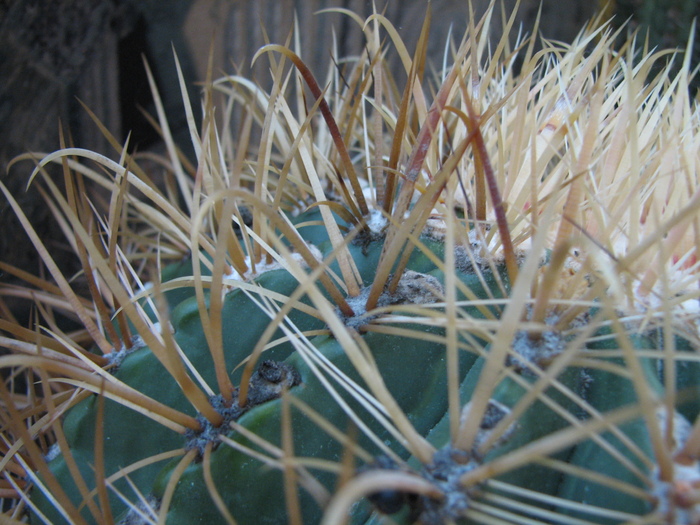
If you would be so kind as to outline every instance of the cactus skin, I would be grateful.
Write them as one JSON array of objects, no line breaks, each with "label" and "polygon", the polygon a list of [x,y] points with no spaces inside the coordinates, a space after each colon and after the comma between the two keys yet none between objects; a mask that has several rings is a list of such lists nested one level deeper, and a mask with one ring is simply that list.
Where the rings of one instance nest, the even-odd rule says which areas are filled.
[{"label": "cactus skin", "polygon": [[[139,460],[164,451],[180,448],[184,445],[183,436],[116,402],[106,400],[104,424],[106,470],[110,474]],[[175,381],[148,348],[139,348],[125,358],[114,375],[118,379],[160,402],[188,414],[194,414],[194,410]],[[244,314],[248,331],[242,335],[233,323],[224,326],[224,340],[229,342],[227,349],[227,367],[232,370],[250,351],[269,323],[269,318],[255,307],[245,294],[238,290],[227,295],[221,314],[233,318]],[[175,332],[175,338],[190,360],[201,365],[198,370],[209,384],[214,382],[214,366],[202,364],[211,361],[195,298],[190,296],[173,309],[171,319]],[[64,429],[72,451],[82,468],[82,475],[92,481],[93,475],[89,465],[94,464],[93,456],[94,446],[92,439],[96,423],[97,400],[93,397],[82,402],[68,412],[64,424]],[[260,277],[258,283],[288,294],[296,287],[295,283],[284,271],[272,271]],[[163,465],[156,464],[136,471],[130,477],[139,489],[149,493],[152,482]],[[78,493],[61,455],[50,464],[66,489],[70,486],[77,502]],[[297,312],[296,319],[300,326],[319,328],[319,321]],[[270,354],[285,358],[293,350],[287,345],[282,345]],[[58,516],[54,516],[47,510],[52,522],[60,523]],[[128,486],[123,482],[117,485],[121,490],[129,491]],[[117,509],[122,505],[115,497],[113,503]],[[42,500],[41,491],[36,491],[37,499]]]},{"label": "cactus skin", "polygon": [[[388,387],[417,430],[439,449],[449,444],[444,345],[438,343],[370,332],[362,334]],[[238,523],[281,523],[287,519],[282,473],[230,447],[220,445],[211,454],[211,471],[217,489]],[[108,474],[154,454],[183,447],[184,437],[117,403],[105,401],[105,454]],[[538,465],[527,465],[497,478],[524,488],[579,501],[581,491],[594,494],[585,502],[638,514],[648,510],[646,503],[633,498],[626,500],[608,489],[597,490],[580,480]],[[228,369],[232,370],[249,355],[270,320],[240,289],[227,293],[222,312]],[[146,347],[127,355],[114,376],[159,401],[189,414],[195,414],[177,385]],[[629,380],[611,373],[568,367],[558,380],[601,411],[636,402]],[[217,523],[221,518],[204,482],[201,462],[195,462],[187,468],[179,481],[169,510],[168,523]],[[265,358],[282,360],[300,373],[303,383],[290,391],[292,395],[312,407],[342,432],[351,424],[346,413],[329,395],[302,357],[287,343],[266,353]],[[181,298],[171,311],[175,339],[208,382],[215,381],[195,297],[190,293],[172,294],[167,299]],[[567,426],[567,422],[537,401],[519,419],[513,436],[493,448],[481,461],[488,461]],[[86,478],[90,481],[97,400],[93,397],[82,402],[68,412],[63,426],[72,451]],[[339,461],[343,446],[292,407],[292,424],[295,456]],[[276,399],[252,408],[238,419],[238,423],[277,446],[281,446],[281,401]],[[129,476],[141,492],[160,497],[179,458],[140,469]],[[555,456],[589,468],[625,472],[619,465],[613,466],[598,446],[588,441]],[[330,336],[316,336],[311,343],[339,369],[364,386],[340,344]],[[468,401],[479,380],[484,359],[464,352],[460,368],[462,402]],[[265,288],[288,295],[294,291],[297,281],[283,270],[274,270],[257,277],[256,282]],[[493,392],[493,399],[512,408],[526,391],[518,384],[506,376]],[[379,438],[404,457],[405,450],[346,394],[342,396]],[[379,242],[362,248],[354,245],[352,251],[362,272],[370,276],[378,256]],[[490,290],[484,290],[474,273],[456,272],[478,297],[501,294],[499,286],[484,272]],[[51,469],[77,502],[81,501],[61,455],[51,463]],[[302,489],[301,499],[304,522],[315,523],[321,518],[321,507]],[[620,427],[650,454],[643,422],[634,421]],[[408,267],[426,271],[442,280],[444,274],[417,251]],[[290,315],[302,330],[323,328],[322,322],[296,310]],[[33,501],[57,524],[61,519],[51,513],[51,506],[38,491]],[[329,491],[336,485],[335,474],[313,472]],[[577,409],[573,403],[550,391],[549,395],[573,414]],[[166,268],[166,275],[180,276],[184,265],[179,262],[176,268]],[[232,431],[227,436],[255,449],[247,439]],[[358,443],[370,451],[374,445],[363,435]],[[442,256],[440,243],[432,242],[431,249]],[[483,315],[474,307],[469,307],[470,316]],[[233,374],[234,381],[240,381],[240,367]],[[116,485],[128,493],[124,480]],[[245,333],[238,328],[240,321],[246,326]],[[367,508],[359,507],[357,520]],[[114,508],[124,508],[115,499]],[[526,373],[522,379],[532,381]]]},{"label": "cactus skin", "polygon": [[[374,356],[389,388],[400,402],[404,411],[414,423],[419,432],[425,433],[434,425],[445,409],[444,396],[438,395],[445,390],[445,372],[441,349],[433,345],[422,345],[412,340],[394,337],[390,339],[382,334],[369,334],[364,338],[374,351]],[[260,463],[228,447],[220,447],[212,454],[212,473],[218,489],[237,520],[243,523],[278,523],[286,521],[285,504],[272,506],[269,502],[278,500],[285,491],[280,472],[263,468]],[[209,499],[203,479],[200,465],[193,465],[185,472],[176,491],[169,517],[175,523],[211,523],[219,519],[218,512]],[[338,461],[342,452],[342,446],[298,412],[293,410],[294,454],[300,457],[314,457]],[[286,361],[297,369],[303,377],[302,385],[291,391],[295,397],[315,408],[341,431],[348,427],[349,419],[337,403],[319,403],[319,399],[329,397],[325,389],[297,353]],[[279,445],[281,430],[280,400],[256,408],[241,418],[238,422],[271,442]],[[321,336],[313,342],[324,356],[345,372],[351,372],[351,366],[341,346],[333,339]],[[320,519],[320,508],[306,495],[304,499],[303,516],[305,522],[314,523]],[[377,425],[371,425],[382,441],[391,442],[391,437]],[[396,359],[407,360],[417,365],[410,370],[396,366]],[[329,489],[336,483],[332,475],[319,477]],[[240,486],[255,486],[255,490],[239,491]],[[233,435],[237,441],[250,445],[245,438]],[[368,448],[370,444],[365,438],[359,443]],[[391,447],[400,450],[395,442]],[[356,404],[344,396],[356,408]]]},{"label": "cactus skin", "polygon": [[[446,376],[444,346],[438,343],[369,332],[361,336],[369,347],[388,388],[418,431],[425,436],[446,412]],[[282,474],[229,447],[217,447],[212,454],[212,476],[235,518],[241,523],[279,523],[286,520]],[[150,419],[110,400],[105,401],[105,454],[107,475],[151,455],[185,446],[184,438]],[[223,337],[229,370],[237,369],[232,376],[235,385],[240,379],[241,368],[235,367],[249,355],[270,319],[239,289],[226,294],[222,311]],[[196,415],[177,384],[147,348],[141,348],[128,355],[115,373],[115,377],[156,400],[189,414]],[[175,339],[209,384],[214,384],[214,372],[193,289],[184,288],[168,291],[167,299],[173,306],[170,317]],[[345,412],[329,395],[301,357],[286,343],[266,352],[264,359],[285,360],[301,374],[303,384],[292,389],[292,394],[316,410],[341,431],[348,429],[349,419]],[[221,517],[210,499],[203,479],[201,463],[195,463],[187,469],[178,485],[168,519],[168,523],[214,523]],[[73,454],[81,464],[83,476],[92,484],[93,442],[97,405],[94,395],[71,409],[66,417],[65,430]],[[342,445],[295,411],[292,419],[295,455],[337,461],[342,453]],[[253,408],[237,422],[279,447],[280,441],[280,400],[274,400]],[[176,459],[170,464],[159,463],[140,469],[129,477],[142,493],[161,496]],[[319,336],[311,341],[321,353],[352,379],[364,386],[338,342],[327,336]],[[255,282],[264,288],[289,296],[297,286],[296,280],[284,270],[272,270],[256,278]],[[352,245],[351,251],[363,276],[370,280],[375,270],[382,244],[375,242],[363,247]],[[345,393],[345,400],[357,410],[373,431],[399,454],[406,455],[404,449]],[[51,468],[76,503],[82,501],[63,460],[60,456],[51,462]],[[320,320],[294,310],[289,316],[302,331],[324,328]],[[485,291],[475,275],[459,272],[479,298],[499,293],[494,281],[486,280],[494,289]],[[409,269],[429,270],[440,278],[442,274],[429,259],[416,250],[409,264]],[[304,519],[313,522],[319,520],[321,508],[305,493],[302,497]],[[182,277],[192,267],[190,262],[184,261],[164,269],[165,278]],[[37,490],[34,502],[56,523],[62,522]],[[460,377],[464,376],[475,359],[466,353],[461,366]],[[330,489],[335,483],[333,475],[323,474],[318,477]],[[250,446],[245,438],[231,431],[228,436]],[[442,243],[424,239],[439,254]],[[416,330],[442,333],[441,329],[413,326]],[[116,486],[130,495],[130,490],[123,480]],[[361,446],[371,447],[369,440],[363,436]],[[114,509],[125,507],[113,497]],[[298,222],[309,220],[307,215],[294,219]],[[318,242],[320,232],[316,229],[312,237]],[[471,314],[481,316],[477,308],[470,308]],[[90,520],[86,509],[82,514]],[[412,363],[409,368],[400,363]]]},{"label": "cactus skin", "polygon": [[[652,509],[648,502],[631,495],[621,493],[593,481],[583,479],[572,475],[565,477],[559,489],[559,496],[572,501],[579,501],[584,504],[616,511],[642,515]],[[641,489],[643,484],[637,477],[597,443],[587,440],[576,447],[570,459],[570,463],[630,484]],[[588,400],[595,406],[615,408],[636,402],[636,398],[633,394],[634,389],[630,382],[612,373],[597,370],[590,372],[592,383]],[[645,424],[641,417],[618,426],[619,430],[633,442],[648,457],[653,457],[651,445]],[[649,474],[639,458],[635,458],[619,438],[606,431],[600,437],[621,453],[624,458],[630,461],[643,472]],[[568,511],[563,512],[580,519],[591,519],[590,514]],[[618,523],[620,520],[604,519],[599,517],[600,523]]]}]

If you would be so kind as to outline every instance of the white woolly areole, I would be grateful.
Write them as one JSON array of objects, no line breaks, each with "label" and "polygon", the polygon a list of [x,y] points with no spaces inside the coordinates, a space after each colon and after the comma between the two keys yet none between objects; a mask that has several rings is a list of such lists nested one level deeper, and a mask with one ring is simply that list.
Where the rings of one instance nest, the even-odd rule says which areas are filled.
[{"label": "white woolly areole", "polygon": [[366,219],[366,223],[372,234],[376,234],[378,235],[382,234],[388,223],[387,218],[383,215],[381,211],[377,209],[371,210],[369,215]]},{"label": "white woolly areole", "polygon": [[[657,501],[656,513],[661,516],[674,516],[676,525],[695,525],[700,522],[700,503],[692,503],[684,504],[684,499],[693,500],[693,494],[697,491],[696,487],[700,484],[700,464],[697,460],[690,464],[674,462],[673,467],[673,480],[669,481],[660,480],[660,472],[657,466],[651,474],[652,485],[651,492]],[[685,444],[692,432],[692,425],[679,413],[674,411],[673,418],[673,439],[675,447],[674,452],[680,450]],[[668,416],[667,410],[663,407],[658,409],[656,415],[661,429],[666,428]]]},{"label": "white woolly areole", "polygon": [[[279,262],[277,259],[269,263],[264,263],[260,262],[254,265],[255,272],[249,270],[243,275],[232,268],[230,273],[224,275],[224,279],[228,280],[243,281],[248,281],[253,278],[267,272],[282,269],[287,269],[288,266]],[[320,263],[323,259],[322,253],[313,244],[306,244],[312,255]],[[291,258],[303,267],[308,267],[302,255],[298,253],[292,253]],[[252,268],[252,262],[250,256],[246,256],[245,261],[247,267]]]},{"label": "white woolly areole", "polygon": [[[438,302],[444,300],[444,288],[438,279],[433,276],[410,270],[406,270],[400,279],[396,291],[392,294],[386,291],[381,294],[377,304],[380,307],[396,304],[412,304],[423,305]],[[370,292],[370,287],[366,287],[356,297],[346,297],[347,303],[356,315],[352,317],[343,317],[347,326],[358,329],[375,319],[376,315],[367,312],[366,305]]]}]

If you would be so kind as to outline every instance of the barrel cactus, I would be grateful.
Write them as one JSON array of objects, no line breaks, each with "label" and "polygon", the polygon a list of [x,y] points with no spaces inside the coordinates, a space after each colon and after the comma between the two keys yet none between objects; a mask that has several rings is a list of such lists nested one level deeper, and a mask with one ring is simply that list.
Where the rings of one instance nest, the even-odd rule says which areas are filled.
[{"label": "barrel cactus", "polygon": [[[196,166],[179,154],[160,106],[156,119],[168,150],[167,158],[131,154],[102,128],[120,156],[118,161],[72,146],[41,157],[29,181],[40,185],[83,268],[82,276],[63,276],[4,184],[1,189],[33,241],[50,277],[34,277],[4,264],[2,269],[28,281],[26,289],[5,291],[34,299],[39,319],[32,330],[2,319],[3,422],[5,478],[18,500],[6,516],[36,523],[589,523],[696,523],[698,519],[699,388],[697,282],[699,111],[688,93],[689,61],[676,76],[647,74],[667,52],[643,53],[632,43],[613,51],[614,35],[602,21],[590,24],[571,45],[522,39],[512,49],[506,36],[489,48],[490,12],[445,50],[445,62],[432,77],[425,62],[430,15],[412,56],[380,13],[364,21],[347,12],[367,37],[364,55],[340,60],[321,85],[290,46],[267,45],[254,58],[269,61],[273,88],[267,93],[248,79],[231,75],[208,83],[203,94],[204,121],[199,129],[189,117]],[[385,64],[388,51],[397,52],[406,71],[403,90]],[[87,181],[110,192],[104,212],[86,196]],[[56,184],[46,169],[52,163],[63,167],[63,185]],[[79,329],[66,329],[55,315],[78,321]]]}]

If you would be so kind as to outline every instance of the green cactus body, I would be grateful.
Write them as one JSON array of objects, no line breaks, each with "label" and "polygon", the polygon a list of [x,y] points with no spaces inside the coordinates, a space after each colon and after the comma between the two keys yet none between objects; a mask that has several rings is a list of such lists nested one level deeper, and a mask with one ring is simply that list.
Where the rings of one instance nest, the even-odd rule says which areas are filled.
[{"label": "green cactus body", "polygon": [[[446,412],[446,369],[444,345],[436,341],[369,332],[362,335],[388,388],[412,423],[421,434],[426,434]],[[241,452],[226,446],[216,448],[211,455],[211,467],[216,486],[234,517],[242,523],[278,523],[285,520],[284,489],[282,474]],[[185,438],[150,419],[112,401],[105,401],[105,452],[107,476],[151,455],[183,447]],[[251,352],[270,320],[241,289],[226,294],[221,313],[227,366],[235,383],[240,380],[241,367],[236,368]],[[151,398],[194,416],[194,411],[176,383],[148,348],[141,348],[124,358],[114,376]],[[193,288],[167,291],[170,303],[179,298],[181,302],[173,307],[170,318],[176,341],[206,381],[213,385],[214,372],[201,322],[197,298]],[[343,432],[351,422],[342,406],[333,399],[291,343],[285,343],[265,352],[264,359],[285,360],[301,374],[302,384],[292,389],[290,393],[316,410],[331,424]],[[178,484],[167,523],[213,523],[220,519],[219,511],[211,501],[203,478],[201,462],[189,466]],[[66,417],[66,434],[76,460],[80,462],[87,480],[94,479],[90,469],[94,447],[92,438],[96,422],[96,399],[90,398],[72,409]],[[297,411],[293,409],[294,452],[297,456],[339,461],[343,446]],[[280,400],[273,400],[250,409],[237,422],[279,447],[281,433]],[[141,493],[161,496],[176,462],[169,464],[157,463],[141,469],[129,476]],[[333,337],[319,336],[311,340],[315,348],[339,370],[366,389],[340,344]],[[379,439],[400,455],[406,456],[406,449],[345,392],[339,390],[340,396],[355,410]],[[364,246],[351,245],[351,251],[364,278],[370,283],[381,251],[381,243],[372,242]],[[289,296],[299,283],[284,270],[272,270],[254,280],[260,287]],[[81,500],[63,459],[60,455],[51,464],[52,470],[77,503]],[[499,292],[495,281],[485,280],[494,289],[485,289],[475,275],[459,271],[460,276],[478,297],[485,298]],[[324,328],[324,323],[311,316],[294,309],[288,318],[302,331]],[[409,263],[409,269],[432,270],[431,274],[441,280],[443,275],[426,256],[416,250]],[[302,498],[304,519],[314,523],[320,518],[320,507],[307,493]],[[164,276],[171,278],[183,277],[192,264],[184,261],[164,270]],[[39,493],[35,502],[56,524],[60,521]],[[465,352],[460,364],[460,376],[464,377],[476,357]],[[403,328],[440,335],[443,329],[403,324]],[[328,489],[335,485],[335,474],[321,473],[317,476]],[[424,239],[437,254],[442,255],[442,243]],[[250,441],[231,431],[229,437],[251,447]],[[375,445],[362,435],[360,445],[372,449]],[[128,494],[129,489],[123,479],[117,486]],[[469,307],[474,316],[482,316],[477,308]],[[114,508],[124,507],[115,499]],[[314,229],[314,239],[318,240],[319,232]]]},{"label": "green cactus body", "polygon": [[[388,388],[417,430],[439,449],[449,445],[449,418],[447,414],[445,354],[443,343],[372,332],[362,335]],[[218,491],[232,515],[241,523],[281,523],[287,518],[282,472],[228,446],[220,446],[211,452],[211,473]],[[108,475],[152,455],[183,447],[184,437],[118,403],[105,401],[105,454]],[[500,481],[541,493],[576,501],[578,492],[601,494],[589,496],[591,504],[639,514],[648,508],[638,499],[608,501],[610,492],[544,466],[528,464],[498,477]],[[240,381],[240,368],[235,367],[250,354],[270,320],[241,289],[227,293],[222,309],[223,327],[228,369],[233,371],[233,381]],[[114,376],[150,397],[186,413],[195,413],[173,379],[146,347],[127,355]],[[331,396],[300,353],[288,342],[267,352],[264,357],[286,362],[301,374],[302,384],[291,389],[290,394],[313,408],[341,432],[349,428],[350,418],[342,406]],[[215,523],[222,517],[209,495],[200,461],[189,465],[178,482],[168,515],[168,523]],[[569,366],[558,380],[567,388],[602,411],[636,401],[628,380],[611,373],[592,371],[587,382],[583,370]],[[170,314],[175,338],[207,382],[214,382],[213,371],[200,319],[197,298],[188,290]],[[569,422],[537,400],[514,422],[515,430],[477,461],[488,462],[568,426]],[[90,398],[67,413],[64,428],[74,456],[87,480],[92,479],[93,434],[96,422],[96,399]],[[295,408],[291,408],[294,456],[338,462],[344,447]],[[237,423],[276,446],[281,446],[281,400],[276,399],[254,407],[239,418]],[[557,459],[612,473],[623,470],[592,442],[585,441],[572,452],[570,447],[553,456]],[[161,498],[177,459],[136,470],[129,478],[142,493]],[[360,386],[365,387],[341,345],[331,336],[317,336],[310,341],[321,355]],[[503,277],[496,281],[487,270],[478,275],[457,270],[456,275],[479,298],[500,296]],[[484,359],[464,352],[460,362],[461,398],[467,403],[480,378]],[[374,435],[401,456],[407,456],[404,448],[341,388],[338,394],[368,426]],[[264,288],[290,296],[298,282],[284,270],[273,270],[258,277],[255,282]],[[513,407],[527,390],[511,377],[504,377],[494,390],[492,399],[508,409]],[[375,242],[363,247],[353,245],[351,250],[363,275],[369,279],[379,257],[380,245]],[[51,462],[51,469],[78,504],[80,499],[62,456]],[[308,493],[301,491],[302,513],[306,523],[320,520],[321,507]],[[294,309],[289,316],[301,331],[324,328],[322,321]],[[444,274],[416,250],[408,268],[419,268],[443,282]],[[643,422],[634,421],[620,427],[649,452]],[[573,402],[551,388],[545,394],[572,415],[579,410]],[[336,472],[312,472],[329,491],[336,485]],[[39,493],[34,502],[55,523],[61,520],[51,513],[51,504]],[[250,440],[232,430],[227,437],[247,447],[258,449]],[[361,433],[358,444],[371,451],[377,446]],[[442,258],[443,244],[425,239],[433,251]],[[166,275],[181,276],[183,262],[175,269],[166,268]],[[468,314],[476,319],[484,316],[479,309],[469,305]],[[529,374],[516,372],[526,384],[535,381]],[[124,480],[116,485],[123,491],[129,491]],[[237,319],[245,319],[245,331],[240,330]],[[415,330],[426,331],[424,325],[407,326]],[[443,334],[443,329],[427,329],[435,334]],[[367,512],[366,507],[359,507],[357,513]],[[114,508],[121,507],[115,497]]]},{"label": "green cactus body", "polygon": [[[445,411],[445,398],[439,394],[445,390],[445,366],[442,349],[432,343],[422,344],[411,339],[388,337],[382,334],[364,335],[387,385],[419,432],[426,433]],[[279,523],[287,520],[285,505],[278,503],[284,491],[284,484],[279,472],[265,467],[258,461],[228,447],[221,447],[212,454],[212,474],[219,490],[235,518],[243,523]],[[186,471],[178,485],[169,515],[169,523],[212,523],[221,518],[212,503],[201,504],[209,500],[200,465],[193,465]],[[286,361],[301,373],[303,384],[292,390],[292,394],[307,405],[317,407],[320,413],[341,432],[349,428],[349,418],[339,404],[329,402],[319,404],[319,399],[329,398],[326,387],[320,382],[299,354],[295,354]],[[343,446],[297,410],[293,410],[292,424],[295,456],[302,458],[309,457],[339,461]],[[272,443],[279,445],[281,430],[280,401],[276,400],[252,410],[240,419],[239,423]],[[351,372],[352,367],[342,347],[333,338],[321,337],[313,341],[319,352],[342,371]],[[320,519],[320,507],[305,494],[306,503],[303,507],[304,522],[313,523]],[[381,426],[372,423],[372,429],[381,440],[397,451],[403,450]],[[364,409],[343,393],[344,400],[356,411],[363,421],[371,421]],[[318,477],[329,490],[335,485],[334,474],[326,474]],[[408,369],[397,366],[397,361],[409,361],[416,365]],[[248,440],[233,433],[230,437],[252,447]],[[358,444],[369,449],[373,446],[365,437]],[[361,379],[352,373],[349,377],[361,384]],[[240,490],[241,485],[249,488],[244,491]]]},{"label": "green cactus body", "polygon": [[[183,447],[183,436],[125,406],[108,400],[105,404],[105,457],[107,473],[111,474],[135,462],[158,453]],[[184,413],[194,414],[194,410],[173,378],[148,348],[140,348],[127,355],[119,365],[114,377],[153,399]],[[268,315],[260,310],[247,295],[239,289],[227,294],[222,310],[222,317],[229,319],[245,318],[246,331],[239,330],[235,323],[225,323],[222,334],[226,345],[227,368],[232,371],[250,352],[270,321]],[[173,309],[171,317],[175,339],[208,384],[213,384],[215,378],[210,356],[200,320],[196,297],[189,297]],[[97,406],[95,398],[91,398],[80,403],[67,414],[64,425],[67,438],[87,480],[94,479],[89,465],[94,464],[93,456]],[[289,295],[296,286],[296,281],[284,271],[277,270],[264,274],[257,279],[258,284]],[[153,480],[163,465],[157,464],[136,471],[130,478],[138,488],[148,494]],[[61,455],[50,464],[64,487],[79,501],[78,491]],[[291,314],[300,328],[307,330],[324,326],[317,319],[297,311]],[[270,357],[282,359],[288,356],[293,350],[290,344],[281,344],[270,353]],[[42,492],[36,491],[39,506],[51,517],[50,505],[42,500]],[[118,485],[122,490],[129,490],[124,481]],[[58,523],[58,516],[52,516],[50,521]],[[116,509],[121,506],[115,496]],[[232,375],[240,377],[240,369]]]},{"label": "green cactus body", "polygon": [[[675,387],[679,396],[679,400],[677,408],[678,412],[684,416],[687,421],[694,422],[700,413],[700,384],[697,379],[700,378],[700,363],[696,360],[687,359],[689,360],[679,360],[674,363]],[[676,350],[686,354],[689,358],[694,355],[697,351],[693,345],[686,337],[674,336],[674,343]],[[658,374],[663,384],[665,380],[666,365],[661,358],[658,362]],[[663,348],[663,333],[660,331],[654,335],[654,340],[658,341],[657,345]]]},{"label": "green cactus body", "polygon": [[[541,401],[536,401],[519,417],[510,434],[504,438],[503,443],[495,446],[482,460],[487,462],[505,455],[539,439],[569,426],[571,423]],[[495,479],[543,494],[556,495],[561,481],[562,474],[548,467],[533,463],[513,470]],[[508,407],[513,407],[526,392],[525,388],[517,383],[511,378],[506,377],[494,391],[492,399]],[[575,392],[580,392],[581,379],[580,370],[572,367],[566,370],[562,377],[558,378],[561,384]],[[544,394],[567,413],[576,412],[572,402],[551,387]],[[571,453],[568,449],[551,456],[555,459],[566,461]]]},{"label": "green cactus body", "polygon": [[[577,445],[570,459],[570,464],[604,475],[607,479],[629,484],[633,488],[640,489],[635,495],[611,488],[594,480],[571,475],[565,477],[559,490],[559,495],[570,501],[577,501],[596,509],[606,509],[620,513],[614,518],[595,517],[597,523],[618,523],[635,515],[644,514],[652,508],[649,501],[638,496],[644,489],[643,481],[628,467],[621,461],[629,461],[644,474],[648,474],[648,463],[644,460],[654,457],[646,424],[640,417],[617,426],[617,430],[641,451],[642,457],[635,456],[626,443],[621,442],[620,435],[614,435],[610,432],[604,432],[599,437],[621,456],[615,457],[598,443],[588,440]],[[610,410],[631,405],[637,402],[631,382],[614,373],[598,370],[590,370],[591,385],[586,399],[594,406]],[[583,519],[593,517],[585,511],[575,511],[567,509],[564,513]]]},{"label": "green cactus body", "polygon": [[[535,380],[531,374],[512,371],[521,380],[517,382],[513,376],[505,376],[494,389],[490,402],[491,409],[482,420],[467,420],[469,425],[479,426],[481,436],[473,446],[473,451],[467,456],[474,465],[486,463],[494,460],[559,430],[566,428],[571,423],[542,401],[535,401],[515,420],[484,456],[476,452],[480,441],[486,441],[490,432],[527,392],[526,385],[534,384]],[[563,477],[561,472],[533,462],[494,478],[506,483],[542,494],[558,495]],[[588,388],[586,377],[581,369],[574,367],[566,369],[558,379],[562,386],[579,395]],[[461,384],[460,389],[460,396],[464,403],[469,402],[481,376],[485,359],[478,358]],[[450,415],[446,413],[428,435],[428,439],[439,449],[450,447]],[[551,386],[543,394],[564,413],[575,414],[577,410],[576,404]],[[568,448],[552,456],[556,459],[567,462],[573,450]],[[475,490],[473,496],[479,499],[481,490]],[[498,493],[497,489],[489,488],[488,491]],[[546,505],[545,509],[552,510],[551,506]]]},{"label": "green cactus body", "polygon": [[[649,475],[649,465],[654,455],[649,435],[649,430],[643,418],[639,416],[616,426],[616,432],[607,431],[600,434],[598,443],[590,439],[583,441],[576,446],[570,460],[570,464],[605,476],[608,481],[612,480],[629,485],[630,490],[615,490],[593,479],[571,475],[564,477],[558,494],[569,501],[577,501],[596,509],[607,509],[618,514],[614,518],[594,517],[599,523],[616,523],[651,511],[651,499],[640,496],[649,488],[644,485],[643,476]],[[612,371],[601,369],[589,369],[585,372],[589,378],[588,386],[583,397],[590,405],[603,412],[634,406],[640,402],[631,378]],[[645,374],[647,387],[660,395],[663,391],[658,378],[658,366],[655,359],[640,359],[640,364]],[[650,337],[635,336],[630,339],[636,350],[654,348],[654,340]],[[615,339],[588,344],[593,351],[618,348]],[[581,519],[592,519],[585,510],[581,511],[569,509],[563,512]],[[606,363],[624,368],[626,364],[622,359],[604,359]],[[611,448],[604,450],[601,441]],[[607,334],[607,330],[600,333]]]},{"label": "green cactus body", "polygon": [[[107,472],[111,474],[137,461],[162,452],[182,447],[182,436],[166,427],[116,402],[105,400],[104,406],[105,458]],[[192,411],[187,400],[179,389],[174,387],[172,378],[147,347],[135,351],[124,360],[116,377],[138,388],[141,392],[175,408]],[[69,411],[64,420],[64,430],[73,456],[80,467],[82,476],[86,479],[89,487],[94,487],[94,474],[91,467],[94,463],[94,439],[96,424],[97,400],[93,397],[83,401]],[[59,456],[50,463],[52,472],[60,481],[63,488],[77,504],[81,500],[80,494],[74,482],[63,455]],[[147,491],[153,478],[162,466],[157,464],[136,471],[129,476],[139,489]],[[41,491],[35,491],[33,498],[42,513],[48,518],[50,523],[65,523]],[[123,480],[116,487],[129,493],[128,485]],[[115,495],[111,502],[117,510],[122,507]]]}]

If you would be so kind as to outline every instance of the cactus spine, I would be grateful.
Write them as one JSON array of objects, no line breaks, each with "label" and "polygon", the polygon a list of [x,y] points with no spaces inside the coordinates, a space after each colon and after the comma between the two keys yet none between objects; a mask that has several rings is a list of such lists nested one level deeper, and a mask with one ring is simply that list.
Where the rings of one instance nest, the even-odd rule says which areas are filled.
[{"label": "cactus spine", "polygon": [[[255,57],[270,56],[273,89],[268,93],[236,75],[223,78],[205,88],[203,127],[190,129],[197,156],[196,168],[178,157],[162,112],[158,120],[170,153],[164,190],[112,137],[120,162],[74,147],[45,156],[34,171],[83,266],[90,299],[78,296],[24,220],[53,280],[30,279],[47,330],[33,332],[3,320],[1,368],[30,371],[31,408],[3,388],[8,473],[27,472],[26,507],[33,522],[301,523],[380,522],[384,513],[401,522],[546,523],[696,522],[698,392],[696,259],[699,155],[698,108],[688,95],[688,61],[677,76],[645,77],[662,52],[635,57],[632,43],[614,53],[606,24],[590,25],[571,46],[548,43],[536,53],[531,39],[512,51],[506,37],[486,56],[490,12],[453,47],[453,65],[440,73],[431,99],[422,90],[429,17],[412,59],[381,14],[361,22],[368,48],[323,90],[298,56],[285,46],[269,45]],[[380,36],[386,30],[406,66],[406,88],[401,92],[387,77]],[[82,191],[86,177],[112,192],[106,214],[95,214]],[[240,110],[240,133],[217,132],[213,99],[224,94],[227,119]],[[72,311],[85,330],[65,334],[52,321],[51,309]],[[53,162],[63,167],[65,191],[59,189],[44,169]],[[48,437],[54,442],[51,460],[41,447]],[[22,211],[2,185],[9,203],[22,220]]]}]

